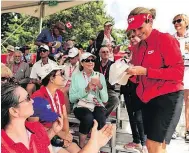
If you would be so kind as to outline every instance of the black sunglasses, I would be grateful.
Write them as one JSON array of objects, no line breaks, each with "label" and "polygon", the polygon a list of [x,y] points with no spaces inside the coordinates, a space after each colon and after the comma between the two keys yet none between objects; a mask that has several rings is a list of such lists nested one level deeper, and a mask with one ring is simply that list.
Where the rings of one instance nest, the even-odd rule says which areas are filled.
[{"label": "black sunglasses", "polygon": [[84,59],[83,62],[90,63],[88,62],[93,62],[94,64],[95,60],[96,59]]},{"label": "black sunglasses", "polygon": [[43,49],[39,49],[39,52],[44,52],[44,53],[48,51],[48,50]]},{"label": "black sunglasses", "polygon": [[25,102],[30,102],[31,100],[29,93],[26,98],[26,99],[23,100],[19,102],[19,104]]},{"label": "black sunglasses", "polygon": [[183,22],[182,21],[182,19],[178,19],[176,21],[175,19],[172,23],[174,24]]}]

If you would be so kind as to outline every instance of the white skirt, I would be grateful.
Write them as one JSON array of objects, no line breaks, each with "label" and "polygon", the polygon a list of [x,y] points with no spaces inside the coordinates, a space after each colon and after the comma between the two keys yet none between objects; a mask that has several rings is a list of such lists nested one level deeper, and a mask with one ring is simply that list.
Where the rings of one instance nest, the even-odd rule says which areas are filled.
[{"label": "white skirt", "polygon": [[189,67],[185,67],[184,73],[184,77],[183,81],[184,83],[184,89],[189,89]]}]

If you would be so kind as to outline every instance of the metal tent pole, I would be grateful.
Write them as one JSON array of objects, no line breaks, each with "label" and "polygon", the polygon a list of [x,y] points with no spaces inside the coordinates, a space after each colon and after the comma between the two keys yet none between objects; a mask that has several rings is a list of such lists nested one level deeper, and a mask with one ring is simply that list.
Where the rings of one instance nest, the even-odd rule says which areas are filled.
[{"label": "metal tent pole", "polygon": [[44,5],[45,7],[44,2],[41,2],[40,7],[40,15],[39,20],[40,18],[39,27],[39,32],[40,34],[42,30],[42,26],[44,14]]}]

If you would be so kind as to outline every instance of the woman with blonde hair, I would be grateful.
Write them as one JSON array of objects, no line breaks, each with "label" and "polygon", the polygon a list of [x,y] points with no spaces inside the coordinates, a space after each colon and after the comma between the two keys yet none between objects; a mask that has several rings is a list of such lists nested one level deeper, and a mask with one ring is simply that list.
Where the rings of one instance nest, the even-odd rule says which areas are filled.
[{"label": "woman with blonde hair", "polygon": [[133,56],[131,62],[134,66],[128,69],[127,72],[131,75],[136,75],[136,83],[138,83],[136,90],[136,94],[144,104],[143,108],[144,124],[145,133],[147,137],[146,145],[149,153],[166,153],[166,144],[169,144],[173,133],[179,120],[181,114],[183,97],[184,97],[183,86],[182,82],[184,73],[184,65],[181,54],[178,41],[171,36],[167,33],[163,33],[153,28],[153,21],[156,15],[156,11],[153,9],[150,10],[146,8],[142,7],[137,7],[131,11],[128,17],[128,26],[127,31],[132,30],[141,40],[133,49]]},{"label": "woman with blonde hair", "polygon": [[185,68],[184,73],[184,92],[185,110],[185,116],[186,126],[185,141],[188,142],[189,142],[189,18],[187,15],[183,14],[177,14],[173,19],[173,24],[176,31],[176,32],[174,35],[175,38],[179,41],[180,45],[181,52],[184,60],[184,64]]},{"label": "woman with blonde hair", "polygon": [[10,80],[13,76],[13,75],[10,69],[2,63],[1,64],[1,83],[5,83],[10,81]]}]

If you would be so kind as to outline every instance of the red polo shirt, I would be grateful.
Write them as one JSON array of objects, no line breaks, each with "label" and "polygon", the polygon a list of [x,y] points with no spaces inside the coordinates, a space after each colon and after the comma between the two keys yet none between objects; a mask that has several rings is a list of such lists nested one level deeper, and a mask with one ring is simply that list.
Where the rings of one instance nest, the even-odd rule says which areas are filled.
[{"label": "red polo shirt", "polygon": [[29,148],[29,150],[26,148],[24,144],[20,143],[16,143],[6,134],[5,130],[2,129],[1,132],[1,152],[4,153],[50,153],[48,146],[50,145],[50,141],[46,132],[43,126],[38,122],[28,122],[26,121],[25,125],[28,131],[31,132]]},{"label": "red polo shirt", "polygon": [[139,84],[136,90],[136,92],[138,96],[142,101],[146,103],[150,101],[152,99],[158,96],[174,92],[181,90],[183,90],[183,81],[182,83],[184,72],[184,65],[179,45],[178,41],[170,35],[166,33],[162,33],[156,30],[153,30],[150,35],[146,40],[143,40],[136,45],[133,49],[133,54],[131,63],[135,65],[136,66],[142,66],[146,68],[147,68],[147,75],[137,76],[137,81]]}]

